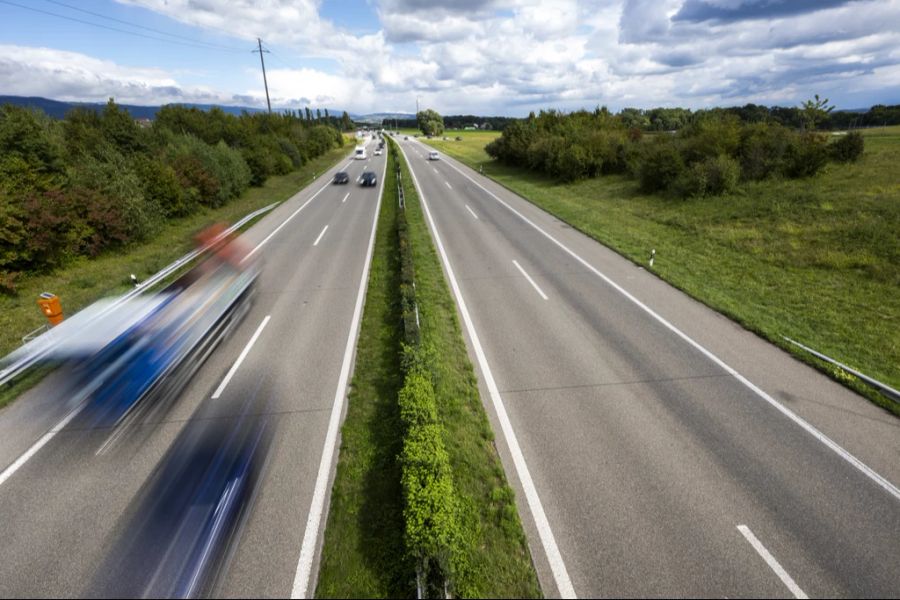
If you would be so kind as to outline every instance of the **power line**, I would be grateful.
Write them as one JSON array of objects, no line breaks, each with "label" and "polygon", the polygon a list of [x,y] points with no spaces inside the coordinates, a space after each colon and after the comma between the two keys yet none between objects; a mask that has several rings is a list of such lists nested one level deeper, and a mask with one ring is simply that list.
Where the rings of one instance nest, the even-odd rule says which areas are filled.
[{"label": "power line", "polygon": [[206,45],[214,48],[238,52],[246,52],[245,49],[227,46],[199,40],[185,36],[156,29],[98,13],[65,3],[58,0],[44,0],[47,2],[97,17],[144,30],[153,32],[181,39],[186,40],[192,43]]},{"label": "power line", "polygon": [[[186,42],[170,39],[166,39],[114,27],[101,24],[36,8],[20,4],[6,0],[0,0],[0,3],[9,5],[39,13],[64,19],[104,29],[171,44],[177,44],[207,50],[213,49],[208,46],[202,46],[203,42]],[[239,51],[228,49],[228,51],[238,52]],[[245,50],[240,50],[239,52],[246,52]]]}]

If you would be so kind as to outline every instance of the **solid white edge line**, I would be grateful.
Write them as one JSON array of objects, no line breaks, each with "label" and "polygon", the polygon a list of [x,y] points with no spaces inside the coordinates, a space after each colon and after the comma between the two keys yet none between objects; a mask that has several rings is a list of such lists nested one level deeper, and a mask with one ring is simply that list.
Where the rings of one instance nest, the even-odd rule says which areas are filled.
[{"label": "solid white edge line", "polygon": [[548,297],[546,295],[536,283],[527,273],[514,258],[512,262],[540,295],[544,300],[548,300]]},{"label": "solid white edge line", "polygon": [[479,219],[476,213],[466,204],[465,207],[471,214],[477,221]]},{"label": "solid white edge line", "polygon": [[320,461],[312,500],[303,537],[300,554],[291,593],[291,598],[304,598],[311,594],[309,588],[312,565],[314,561],[322,514],[324,509],[333,458],[336,447],[343,405],[346,398],[351,364],[359,330],[360,320],[366,293],[369,270],[373,253],[387,164],[386,159],[375,211],[375,215],[355,306],[329,422],[322,456]]},{"label": "solid white edge line", "polygon": [[737,525],[737,528],[758,554],[760,555],[770,568],[779,578],[791,592],[795,598],[802,599],[808,599],[808,597],[793,579],[746,525]]},{"label": "solid white edge line", "polygon": [[521,484],[559,593],[562,598],[577,598],[566,568],[542,504],[498,389],[460,289],[429,208],[424,194],[412,168],[410,172],[427,216],[431,231],[446,271],[455,297],[481,369],[505,439],[509,448],[517,474]]},{"label": "solid white edge line", "polygon": [[316,239],[313,245],[314,247],[317,246],[326,232],[329,226],[327,224]]},{"label": "solid white edge line", "polygon": [[267,315],[263,320],[232,366],[211,397],[213,399],[218,399],[250,351],[265,327],[270,320],[271,316]]},{"label": "solid white edge line", "polygon": [[842,458],[847,462],[885,490],[896,499],[900,501],[900,489],[869,467],[823,433],[747,379],[717,356],[690,337],[642,302],[539,226],[447,160],[448,165],[477,186],[555,244],[569,255],[595,274],[661,324],[700,352],[753,392]]}]

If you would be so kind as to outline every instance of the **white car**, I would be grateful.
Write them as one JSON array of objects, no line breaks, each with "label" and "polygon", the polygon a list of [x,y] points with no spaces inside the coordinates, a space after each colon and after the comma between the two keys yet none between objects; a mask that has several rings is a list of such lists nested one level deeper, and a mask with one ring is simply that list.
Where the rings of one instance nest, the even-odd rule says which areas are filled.
[{"label": "white car", "polygon": [[379,148],[374,151],[374,155],[377,156],[383,155],[382,154],[383,150]]},{"label": "white car", "polygon": [[440,159],[439,154],[437,151],[430,151],[428,156],[428,160],[438,160]]}]

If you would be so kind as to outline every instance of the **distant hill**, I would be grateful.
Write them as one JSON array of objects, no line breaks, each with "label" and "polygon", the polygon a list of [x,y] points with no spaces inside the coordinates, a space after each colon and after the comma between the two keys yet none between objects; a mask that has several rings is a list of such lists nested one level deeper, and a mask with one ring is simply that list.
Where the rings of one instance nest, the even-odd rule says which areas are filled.
[{"label": "distant hill", "polygon": [[385,120],[404,120],[415,119],[415,114],[409,113],[372,113],[367,115],[357,116],[350,115],[355,121],[360,122],[381,124]]},{"label": "distant hill", "polygon": [[[68,111],[76,107],[91,109],[97,111],[102,110],[106,103],[68,102],[49,99],[41,97],[28,97],[0,95],[0,105],[9,103],[17,106],[30,107],[41,110],[53,118],[62,119]],[[254,107],[185,103],[180,103],[185,106],[192,107],[207,111],[216,106],[228,114],[240,115],[244,110],[249,113],[262,112],[266,110]],[[162,106],[147,106],[119,104],[120,108],[125,108],[136,119],[148,118],[153,119]],[[349,113],[352,120],[359,122],[369,122],[368,115],[361,116]],[[329,114],[340,116],[343,111],[329,109]],[[277,112],[288,109],[278,108],[273,108]],[[303,111],[295,108],[294,110]]]}]

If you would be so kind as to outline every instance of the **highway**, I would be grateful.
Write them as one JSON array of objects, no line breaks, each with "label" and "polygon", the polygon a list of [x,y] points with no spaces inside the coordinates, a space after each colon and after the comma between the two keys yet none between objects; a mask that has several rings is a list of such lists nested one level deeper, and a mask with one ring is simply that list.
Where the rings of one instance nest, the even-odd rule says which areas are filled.
[{"label": "highway", "polygon": [[426,161],[429,146],[397,138],[412,170],[453,293],[506,472],[517,493],[517,502],[544,593],[549,597],[898,597],[900,591],[900,428],[897,419],[504,188],[443,154],[438,161]]},{"label": "highway", "polygon": [[[112,436],[110,430],[80,428],[78,419],[59,425],[73,407],[55,392],[55,373],[0,413],[0,579],[0,597],[50,597],[116,594],[126,588],[110,587],[103,572],[111,548],[121,539],[142,489],[181,430],[204,419],[225,422],[237,418],[237,407],[250,398],[271,427],[272,443],[257,496],[215,594],[222,597],[301,596],[312,593],[337,448],[338,429],[343,411],[367,277],[386,160],[385,155],[364,161],[344,160],[252,226],[241,237],[264,260],[254,303],[243,321],[212,353],[169,410],[132,426],[126,435]],[[365,169],[377,172],[378,186],[362,189],[355,181]],[[331,177],[342,167],[350,173],[350,185],[331,185]]]}]

